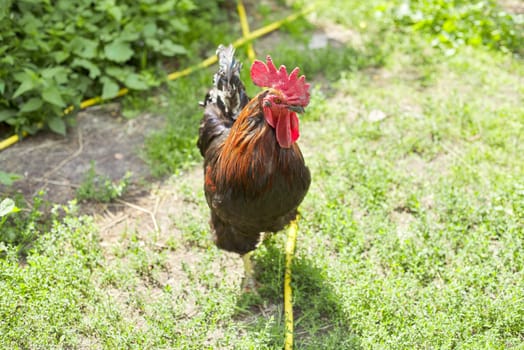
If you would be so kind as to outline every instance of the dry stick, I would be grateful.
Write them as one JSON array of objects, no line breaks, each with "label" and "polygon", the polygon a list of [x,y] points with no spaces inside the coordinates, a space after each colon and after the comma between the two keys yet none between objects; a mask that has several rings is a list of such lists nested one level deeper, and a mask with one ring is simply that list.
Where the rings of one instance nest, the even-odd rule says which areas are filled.
[{"label": "dry stick", "polygon": [[40,182],[42,182],[46,184],[50,184],[60,186],[75,188],[75,189],[80,187],[80,185],[72,183],[67,182],[63,182],[51,180],[44,178],[32,178],[31,181]]},{"label": "dry stick", "polygon": [[80,128],[78,128],[78,140],[79,146],[77,150],[71,155],[66,158],[60,162],[57,166],[46,173],[45,173],[43,177],[44,179],[49,177],[49,176],[53,174],[61,168],[67,163],[78,156],[79,155],[83,152],[83,146],[84,148],[82,133]]},{"label": "dry stick", "polygon": [[104,211],[106,214],[108,216],[113,219],[116,216],[106,207],[105,206]]},{"label": "dry stick", "polygon": [[51,180],[48,177],[56,172],[61,168],[68,162],[80,155],[83,151],[83,146],[84,148],[82,133],[80,127],[78,130],[78,143],[79,145],[77,150],[72,154],[63,160],[55,167],[49,171],[44,174],[42,178],[36,178],[32,179],[33,181],[40,182],[44,183],[44,187],[45,185],[50,184],[61,186],[65,186],[78,189],[79,185],[62,182]]},{"label": "dry stick", "polygon": [[152,220],[154,227],[154,228],[158,233],[159,229],[154,213],[149,210],[134,204],[118,199],[115,200],[120,203],[128,206],[132,208],[143,212],[149,214]]},{"label": "dry stick", "polygon": [[[156,218],[159,206],[160,200],[160,196],[157,195],[155,199],[155,203],[152,214],[153,217]],[[161,245],[157,243],[152,243],[155,245],[162,248],[167,248],[164,246],[161,247]],[[160,232],[157,225],[156,233],[158,233]]]},{"label": "dry stick", "polygon": [[160,196],[157,196],[155,200],[155,204],[153,212],[153,215],[156,217],[158,211],[160,200]]},{"label": "dry stick", "polygon": [[103,226],[100,230],[101,232],[105,231],[119,223],[127,219],[129,217],[127,214],[121,216],[107,224]]},{"label": "dry stick", "polygon": [[65,139],[61,140],[51,140],[45,141],[42,143],[33,147],[28,148],[18,153],[18,157],[21,158],[27,154],[28,153],[33,152],[36,150],[40,149],[54,146],[58,144],[62,144],[68,142],[66,141],[68,140]]},{"label": "dry stick", "polygon": [[456,159],[471,171],[475,173],[486,182],[488,181],[486,177],[474,169],[473,166],[466,161],[464,156],[462,155],[457,151],[446,145],[445,143],[441,142],[440,144],[447,152],[452,154]]}]

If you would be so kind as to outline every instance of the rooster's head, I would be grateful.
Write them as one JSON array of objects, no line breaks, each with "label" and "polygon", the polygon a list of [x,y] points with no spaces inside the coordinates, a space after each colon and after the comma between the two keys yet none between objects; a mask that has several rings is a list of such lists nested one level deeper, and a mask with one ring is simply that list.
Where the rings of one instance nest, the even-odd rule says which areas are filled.
[{"label": "rooster's head", "polygon": [[275,129],[276,137],[277,141],[282,148],[289,148],[299,138],[299,123],[296,113],[300,113],[304,112],[304,108],[309,104],[310,96],[309,90],[310,84],[305,82],[305,76],[299,76],[299,67],[295,68],[288,76],[287,69],[283,65],[277,70],[270,56],[267,56],[267,63],[257,60],[253,64],[251,68],[251,77],[255,85],[262,87],[267,87],[266,93],[262,95],[262,104],[265,118],[268,124]]}]

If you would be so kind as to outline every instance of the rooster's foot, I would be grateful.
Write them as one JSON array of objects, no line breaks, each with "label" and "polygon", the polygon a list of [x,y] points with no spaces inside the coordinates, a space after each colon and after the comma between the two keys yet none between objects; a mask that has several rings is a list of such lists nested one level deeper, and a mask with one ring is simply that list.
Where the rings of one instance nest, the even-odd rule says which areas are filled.
[{"label": "rooster's foot", "polygon": [[257,293],[258,284],[256,280],[252,260],[251,262],[251,257],[252,253],[250,252],[243,255],[242,257],[244,265],[245,274],[242,283],[242,290],[245,292]]}]

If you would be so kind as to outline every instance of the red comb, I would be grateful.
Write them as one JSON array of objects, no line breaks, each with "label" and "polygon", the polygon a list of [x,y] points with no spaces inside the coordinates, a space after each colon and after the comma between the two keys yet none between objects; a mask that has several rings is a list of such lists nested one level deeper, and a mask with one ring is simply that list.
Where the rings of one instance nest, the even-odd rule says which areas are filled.
[{"label": "red comb", "polygon": [[298,67],[294,69],[288,77],[286,67],[283,65],[277,70],[269,54],[267,57],[267,64],[259,60],[255,60],[251,68],[251,77],[255,85],[262,87],[271,87],[282,91],[286,96],[289,104],[294,105],[299,105],[304,107],[308,105],[310,97],[309,90],[310,84],[306,83],[304,75],[298,77],[299,71]]}]

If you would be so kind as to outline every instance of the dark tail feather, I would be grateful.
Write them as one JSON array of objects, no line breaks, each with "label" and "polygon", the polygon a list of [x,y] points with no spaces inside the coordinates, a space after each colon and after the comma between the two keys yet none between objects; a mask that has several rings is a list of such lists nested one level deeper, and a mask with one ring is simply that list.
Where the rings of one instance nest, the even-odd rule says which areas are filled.
[{"label": "dark tail feather", "polygon": [[207,95],[204,105],[215,104],[219,107],[225,117],[235,120],[239,113],[249,100],[245,92],[245,88],[240,78],[239,72],[242,67],[241,62],[237,61],[234,56],[235,50],[232,45],[226,46],[220,45],[216,53],[218,57],[219,64],[219,68],[217,72],[214,76],[214,85]]},{"label": "dark tail feather", "polygon": [[204,102],[200,104],[205,107],[204,116],[201,123],[199,131],[199,138],[197,144],[203,157],[207,150],[217,140],[228,134],[231,127],[240,112],[249,101],[245,91],[245,87],[241,81],[239,72],[242,66],[241,62],[237,61],[234,56],[235,51],[232,45],[226,47],[220,44],[216,53],[218,57],[219,64],[219,68],[217,72],[214,76],[214,82],[213,86],[206,96]]},{"label": "dark tail feather", "polygon": [[220,45],[216,52],[217,57],[218,55],[219,68],[218,72],[214,76],[214,86],[219,89],[224,90],[224,85],[226,89],[227,89],[232,78],[234,76],[238,78],[240,70],[242,66],[241,62],[236,61],[234,56],[235,50],[231,44],[227,47]]}]

